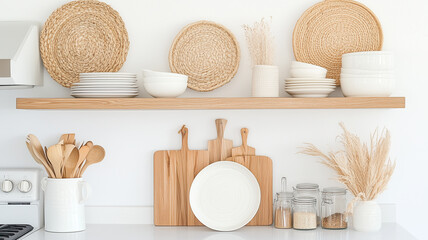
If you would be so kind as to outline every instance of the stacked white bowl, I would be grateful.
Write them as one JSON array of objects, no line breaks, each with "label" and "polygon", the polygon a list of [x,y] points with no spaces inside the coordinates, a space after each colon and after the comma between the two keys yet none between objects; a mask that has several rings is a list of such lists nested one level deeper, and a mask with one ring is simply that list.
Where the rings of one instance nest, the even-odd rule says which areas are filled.
[{"label": "stacked white bowl", "polygon": [[159,72],[148,70],[143,70],[143,83],[146,90],[150,95],[156,98],[172,98],[177,97],[183,94],[187,88],[188,76],[180,74],[173,73],[167,72]]},{"label": "stacked white bowl", "polygon": [[294,97],[305,98],[322,97],[326,97],[334,91],[336,87],[336,81],[333,79],[326,79],[327,69],[322,67],[311,64],[295,61],[291,63],[290,75],[292,77],[285,80],[285,91]]},{"label": "stacked white bowl", "polygon": [[341,88],[344,96],[349,97],[388,97],[391,95],[395,85],[394,64],[393,54],[391,52],[379,51],[370,51],[368,52],[359,52],[344,54],[342,57],[341,84]]},{"label": "stacked white bowl", "polygon": [[138,96],[137,75],[134,73],[104,72],[95,73],[81,73],[79,76],[80,82],[72,84],[71,89],[71,96],[78,98],[130,98]]}]

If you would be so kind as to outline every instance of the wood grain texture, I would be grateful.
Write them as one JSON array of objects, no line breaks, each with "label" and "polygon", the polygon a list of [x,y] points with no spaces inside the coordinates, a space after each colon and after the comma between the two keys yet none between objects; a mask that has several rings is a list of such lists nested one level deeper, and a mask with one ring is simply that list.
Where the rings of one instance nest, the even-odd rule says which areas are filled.
[{"label": "wood grain texture", "polygon": [[225,109],[353,109],[376,108],[405,108],[405,97],[372,97],[350,98],[340,97],[342,98],[16,98],[16,109],[109,109],[172,110],[202,110]]},{"label": "wood grain texture", "polygon": [[231,140],[224,139],[224,133],[227,122],[227,120],[223,119],[216,119],[215,124],[216,122],[217,138],[218,139],[210,140],[208,142],[209,162],[210,164],[215,162],[224,160],[227,158],[232,156],[233,141]]},{"label": "wood grain texture", "polygon": [[247,145],[247,140],[249,132],[250,131],[246,128],[242,128],[241,131],[242,141],[242,145],[238,147],[232,148],[232,156],[254,156],[256,155],[255,148],[251,147]]},{"label": "wood grain texture", "polygon": [[261,192],[261,200],[259,209],[255,216],[247,225],[254,226],[258,226],[271,225],[273,221],[273,208],[272,175],[273,170],[272,165],[272,161],[269,157],[263,156],[239,156],[235,157],[231,157],[226,159],[228,161],[232,161],[241,164],[249,169],[253,173],[257,180],[259,184]]},{"label": "wood grain texture", "polygon": [[191,185],[193,180],[200,171],[209,164],[209,155],[207,150],[189,150],[188,145],[188,129],[184,126],[180,131],[182,135],[182,147],[180,150],[160,151],[155,152],[154,157],[154,224],[160,226],[185,226],[202,225],[194,215],[191,209],[188,197]]}]

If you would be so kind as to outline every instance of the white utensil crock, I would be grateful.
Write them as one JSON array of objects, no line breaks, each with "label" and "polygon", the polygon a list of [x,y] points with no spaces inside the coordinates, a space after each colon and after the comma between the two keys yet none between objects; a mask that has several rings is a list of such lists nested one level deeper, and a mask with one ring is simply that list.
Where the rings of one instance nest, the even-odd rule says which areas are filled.
[{"label": "white utensil crock", "polygon": [[381,230],[382,223],[381,210],[379,204],[375,201],[357,201],[354,207],[353,214],[353,226],[356,231],[367,232],[373,232]]},{"label": "white utensil crock", "polygon": [[278,66],[266,65],[257,65],[253,67],[252,80],[252,97],[279,97],[279,71]]},{"label": "white utensil crock", "polygon": [[44,178],[41,183],[42,190],[44,191],[45,201],[44,209],[45,215],[45,230],[51,232],[76,232],[85,230],[86,226],[85,221],[85,214],[84,203],[90,191],[88,184],[81,178],[60,179]]}]

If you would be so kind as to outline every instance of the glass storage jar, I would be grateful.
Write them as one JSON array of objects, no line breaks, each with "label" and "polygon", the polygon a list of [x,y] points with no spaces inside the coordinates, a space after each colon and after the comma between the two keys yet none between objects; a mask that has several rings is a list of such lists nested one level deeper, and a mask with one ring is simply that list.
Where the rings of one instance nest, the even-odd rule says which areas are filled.
[{"label": "glass storage jar", "polygon": [[293,193],[291,192],[280,192],[276,194],[276,198],[274,202],[274,224],[275,228],[290,229],[293,227],[292,220],[292,205]]},{"label": "glass storage jar", "polygon": [[292,228],[292,205],[293,193],[291,192],[287,192],[287,182],[286,177],[282,177],[281,182],[281,192],[278,192],[275,199],[274,204],[274,227],[284,229],[288,229]]},{"label": "glass storage jar", "polygon": [[348,225],[346,212],[347,208],[346,189],[344,188],[330,187],[332,188],[324,188],[322,193],[321,214],[321,222],[322,228],[327,229],[346,229]]},{"label": "glass storage jar", "polygon": [[312,197],[316,199],[316,204],[317,222],[317,226],[321,225],[320,224],[320,216],[321,198],[320,194],[319,185],[318,184],[310,183],[301,183],[296,185],[297,186],[293,188],[293,191],[294,197]]},{"label": "glass storage jar", "polygon": [[299,230],[311,230],[317,228],[317,210],[316,206],[317,200],[313,197],[293,197],[293,228]]}]

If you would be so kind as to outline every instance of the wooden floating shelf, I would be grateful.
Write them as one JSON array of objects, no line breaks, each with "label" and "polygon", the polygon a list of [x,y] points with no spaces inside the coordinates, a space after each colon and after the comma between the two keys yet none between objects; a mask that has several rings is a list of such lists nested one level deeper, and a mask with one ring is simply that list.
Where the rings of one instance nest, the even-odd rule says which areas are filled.
[{"label": "wooden floating shelf", "polygon": [[347,98],[343,97],[341,98],[17,98],[16,103],[16,109],[125,109],[158,110],[204,110],[227,109],[358,109],[381,108],[405,108],[405,97],[375,97]]}]

